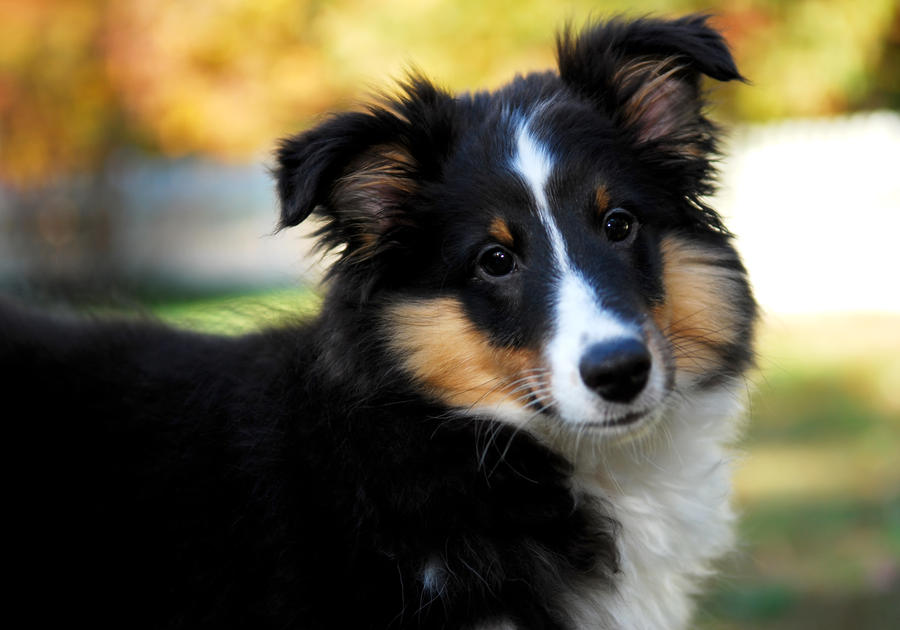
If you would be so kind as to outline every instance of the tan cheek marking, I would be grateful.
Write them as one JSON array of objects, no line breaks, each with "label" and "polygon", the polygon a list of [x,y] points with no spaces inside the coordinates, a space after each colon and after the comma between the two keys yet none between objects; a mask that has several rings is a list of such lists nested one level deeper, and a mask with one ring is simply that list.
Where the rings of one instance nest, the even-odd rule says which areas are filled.
[{"label": "tan cheek marking", "polygon": [[502,219],[496,216],[492,221],[489,227],[489,234],[500,243],[511,248],[514,246],[514,238],[507,223]]},{"label": "tan cheek marking", "polygon": [[526,349],[513,349],[494,346],[467,318],[461,304],[453,298],[437,298],[396,304],[389,309],[387,320],[390,347],[402,356],[408,371],[442,401],[454,407],[467,408],[477,405],[486,406],[515,402],[515,406],[522,407],[527,403],[527,388],[512,392],[521,385],[537,386],[537,380],[522,382],[516,380],[535,372],[522,372],[539,366],[538,354]]},{"label": "tan cheek marking", "polygon": [[734,304],[739,287],[740,272],[716,264],[726,260],[725,256],[695,243],[675,237],[666,237],[662,244],[664,266],[663,279],[666,297],[663,304],[655,309],[653,314],[656,324],[672,344],[677,369],[690,373],[702,373],[718,366],[718,358],[715,348],[735,341],[742,317]]}]

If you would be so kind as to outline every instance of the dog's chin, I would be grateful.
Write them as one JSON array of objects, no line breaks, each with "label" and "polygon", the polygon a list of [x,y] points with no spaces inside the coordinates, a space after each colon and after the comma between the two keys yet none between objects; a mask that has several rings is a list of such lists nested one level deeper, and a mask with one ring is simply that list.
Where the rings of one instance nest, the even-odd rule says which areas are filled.
[{"label": "dog's chin", "polygon": [[594,401],[594,404],[575,410],[570,408],[564,411],[562,406],[549,406],[548,411],[554,416],[554,420],[562,432],[576,434],[579,439],[604,443],[615,443],[643,437],[653,430],[664,416],[672,401],[672,388],[668,381],[660,378],[657,383],[631,404],[619,404]]},{"label": "dog's chin", "polygon": [[663,414],[663,405],[653,405],[655,406],[633,410],[627,410],[614,415],[606,413],[600,420],[564,421],[571,431],[590,434],[598,439],[617,438],[626,438],[644,433],[654,426]]},{"label": "dog's chin", "polygon": [[614,410],[604,406],[591,407],[572,418],[561,412],[561,406],[554,403],[547,404],[538,411],[523,409],[517,406],[475,406],[460,411],[461,415],[487,417],[516,427],[529,433],[558,450],[569,452],[573,447],[577,449],[619,444],[641,439],[651,434],[665,416],[671,400],[671,391],[667,388],[648,401],[633,406],[615,405],[623,408]]},{"label": "dog's chin", "polygon": [[532,416],[531,420],[524,428],[552,448],[574,461],[582,460],[586,454],[595,453],[600,450],[646,439],[656,431],[666,415],[668,397],[658,404],[633,410],[627,410],[615,415],[597,409],[597,419],[581,419],[575,420],[563,418],[550,407],[537,417]]},{"label": "dog's chin", "polygon": [[591,421],[576,423],[568,423],[570,430],[587,435],[591,439],[610,444],[621,443],[644,437],[653,431],[664,415],[664,405],[658,405],[651,408],[627,412],[598,421]]}]

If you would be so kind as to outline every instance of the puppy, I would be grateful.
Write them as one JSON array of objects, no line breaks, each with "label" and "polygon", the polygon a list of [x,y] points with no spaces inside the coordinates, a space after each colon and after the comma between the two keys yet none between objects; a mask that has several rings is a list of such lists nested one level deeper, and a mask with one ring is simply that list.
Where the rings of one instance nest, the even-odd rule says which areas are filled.
[{"label": "puppy", "polygon": [[557,37],[558,70],[519,76],[497,91],[451,95],[417,75],[364,111],[339,114],[279,145],[275,173],[284,229],[317,215],[321,248],[336,252],[321,313],[315,319],[241,337],[223,338],[174,330],[146,321],[86,321],[38,315],[8,305],[0,310],[0,355],[7,433],[9,612],[32,621],[123,628],[393,628],[674,630],[689,624],[692,594],[732,542],[728,452],[749,364],[756,308],[741,261],[719,216],[705,201],[713,187],[716,128],[703,116],[702,76],[725,82],[741,78],[722,38],[699,15],[672,21],[616,19]]}]

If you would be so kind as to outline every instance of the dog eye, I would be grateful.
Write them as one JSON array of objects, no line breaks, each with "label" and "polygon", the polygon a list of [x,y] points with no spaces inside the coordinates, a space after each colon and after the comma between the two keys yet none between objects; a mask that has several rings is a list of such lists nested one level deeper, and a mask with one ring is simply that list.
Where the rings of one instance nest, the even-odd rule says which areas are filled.
[{"label": "dog eye", "polygon": [[603,229],[606,236],[611,242],[620,242],[626,240],[635,230],[637,226],[636,218],[629,212],[621,208],[614,208],[607,213],[604,219],[603,225]]},{"label": "dog eye", "polygon": [[493,277],[500,277],[505,276],[513,272],[516,268],[516,263],[514,255],[508,250],[500,246],[495,245],[487,248],[479,255],[478,264],[481,270],[486,274]]}]

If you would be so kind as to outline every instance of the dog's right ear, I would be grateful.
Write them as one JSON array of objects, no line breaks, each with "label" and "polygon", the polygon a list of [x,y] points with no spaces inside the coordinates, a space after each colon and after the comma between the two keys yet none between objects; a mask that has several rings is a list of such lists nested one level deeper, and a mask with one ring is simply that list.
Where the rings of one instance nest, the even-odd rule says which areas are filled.
[{"label": "dog's right ear", "polygon": [[276,178],[281,207],[280,229],[296,225],[313,213],[326,219],[320,234],[322,246],[341,248],[341,262],[357,262],[370,259],[396,242],[396,233],[415,222],[408,204],[423,182],[436,176],[451,136],[452,97],[420,78],[414,77],[403,85],[399,97],[387,98],[365,111],[339,114],[312,129],[282,141],[277,152]]},{"label": "dog's right ear", "polygon": [[688,159],[702,156],[713,149],[708,137],[712,129],[702,112],[704,104],[700,81],[702,75],[721,81],[742,80],[723,36],[708,25],[708,15],[691,15],[673,21],[647,18],[629,21],[618,18],[588,26],[577,35],[569,27],[558,36],[557,53],[560,76],[571,87],[591,100],[623,129],[631,132],[637,144],[650,144]]}]

